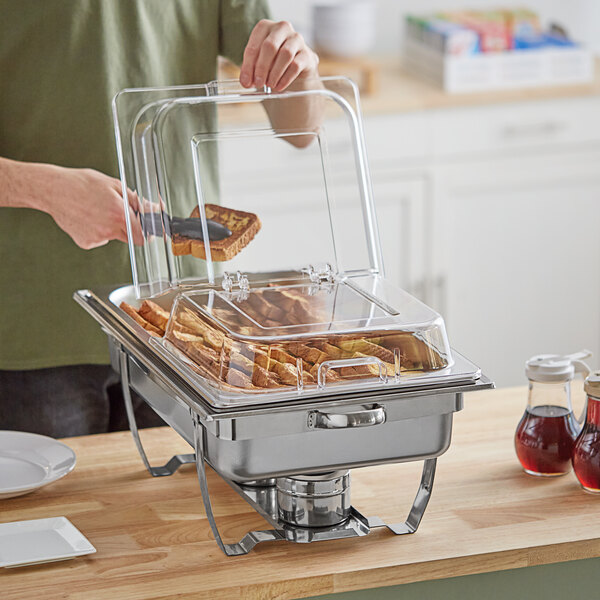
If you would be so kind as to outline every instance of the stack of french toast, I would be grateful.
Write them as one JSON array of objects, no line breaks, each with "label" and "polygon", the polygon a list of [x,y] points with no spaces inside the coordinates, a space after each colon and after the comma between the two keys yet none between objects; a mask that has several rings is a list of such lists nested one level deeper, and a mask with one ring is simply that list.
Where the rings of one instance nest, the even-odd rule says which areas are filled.
[{"label": "stack of french toast", "polygon": [[341,359],[366,359],[362,365],[323,369],[322,378],[331,383],[351,379],[379,377],[382,369],[389,377],[401,372],[421,372],[446,367],[445,362],[437,352],[409,332],[370,332],[365,336],[345,334],[318,335],[314,337],[276,343],[261,344],[235,339],[226,330],[234,331],[242,336],[254,334],[241,315],[246,315],[250,320],[272,328],[315,322],[314,308],[300,292],[273,287],[258,294],[253,293],[239,303],[239,311],[213,307],[214,322],[182,302],[172,314],[151,300],[144,300],[138,309],[122,302],[121,309],[152,335],[163,337],[185,355],[194,369],[203,376],[229,388],[246,391],[256,391],[293,386],[317,384],[320,364]]}]

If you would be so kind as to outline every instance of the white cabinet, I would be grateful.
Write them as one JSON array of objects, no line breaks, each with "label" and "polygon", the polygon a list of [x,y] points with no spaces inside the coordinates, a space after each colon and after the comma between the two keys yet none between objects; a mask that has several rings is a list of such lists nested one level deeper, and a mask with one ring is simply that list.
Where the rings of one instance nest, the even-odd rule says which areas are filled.
[{"label": "white cabinet", "polygon": [[475,106],[434,111],[430,112],[430,125],[432,133],[432,152],[436,160],[477,158],[486,155],[524,153],[535,154],[539,148],[549,149],[597,142],[600,138],[600,98],[583,97],[521,103],[512,103],[488,106]]},{"label": "white cabinet", "polygon": [[526,359],[537,353],[569,353],[585,348],[592,350],[597,364],[600,351],[600,151],[573,151],[482,160],[460,165],[441,166],[436,169],[436,198],[438,221],[437,271],[442,285],[439,307],[446,319],[450,340],[454,347],[475,361],[500,386],[524,384],[523,366]]},{"label": "white cabinet", "polygon": [[428,181],[422,176],[412,175],[405,180],[390,172],[378,172],[376,169],[373,173],[373,188],[386,277],[422,300],[427,301],[427,275],[431,270],[431,229],[427,226],[430,209],[427,192]]},{"label": "white cabinet", "polygon": [[432,288],[429,275],[432,271],[432,231],[430,225],[432,219],[431,174],[427,168],[423,168],[431,154],[431,119],[429,113],[415,113],[372,116],[367,115],[364,120],[365,137],[370,168],[386,277],[425,302],[430,301]]},{"label": "white cabinet", "polygon": [[[523,362],[536,352],[566,353],[589,347],[595,354],[592,364],[600,365],[600,98],[585,97],[421,112],[365,119],[365,126],[386,265],[387,275],[439,311],[446,318],[451,344],[482,367],[500,386],[524,384]],[[398,228],[394,234],[390,221]]]}]

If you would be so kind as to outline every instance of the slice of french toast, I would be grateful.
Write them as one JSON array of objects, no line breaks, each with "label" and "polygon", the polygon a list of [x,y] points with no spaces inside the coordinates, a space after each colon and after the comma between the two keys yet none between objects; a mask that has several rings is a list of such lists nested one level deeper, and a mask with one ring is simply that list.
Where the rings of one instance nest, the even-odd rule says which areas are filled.
[{"label": "slice of french toast", "polygon": [[[237,210],[213,204],[205,204],[206,217],[227,227],[232,233],[229,237],[219,240],[214,240],[210,242],[211,257],[213,261],[221,262],[230,260],[249,244],[261,228],[261,222],[256,214]],[[206,250],[204,240],[187,238],[176,234],[172,238],[172,249],[174,255],[189,255],[206,260]],[[191,213],[190,218],[200,218],[200,213],[197,206]]]},{"label": "slice of french toast", "polygon": [[139,314],[139,313],[133,306],[121,301],[120,308],[138,324],[146,330],[152,335],[159,336],[163,335],[164,331],[160,329]]}]

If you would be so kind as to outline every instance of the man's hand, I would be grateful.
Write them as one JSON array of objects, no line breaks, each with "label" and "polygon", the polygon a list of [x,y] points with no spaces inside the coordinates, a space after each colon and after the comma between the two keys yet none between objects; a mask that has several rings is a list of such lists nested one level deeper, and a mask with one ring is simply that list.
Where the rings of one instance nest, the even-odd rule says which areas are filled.
[{"label": "man's hand", "polygon": [[[60,228],[67,233],[81,249],[92,249],[106,244],[113,239],[127,242],[127,232],[120,181],[92,169],[75,169],[46,164],[19,162],[0,158],[0,176],[8,196],[0,198],[0,206],[16,206],[34,208],[50,214]],[[134,192],[129,192],[129,215],[133,226],[135,243],[139,244],[143,242],[141,228],[134,211],[138,211],[138,200]]]},{"label": "man's hand", "polygon": [[240,75],[240,83],[247,88],[253,86],[258,87],[267,86],[276,91],[283,91],[298,79],[310,79],[318,76],[318,57],[308,46],[301,35],[294,31],[290,23],[261,20],[256,25],[250,35],[244,54]]},{"label": "man's hand", "polygon": [[[67,169],[53,166],[54,175],[47,183],[50,192],[45,210],[51,215],[59,227],[68,234],[81,249],[92,249],[106,244],[113,239],[127,242],[127,231],[120,180],[114,178],[92,169]],[[136,195],[131,191],[129,199],[129,214],[134,230],[135,243],[141,243],[141,229],[134,212],[138,208]]]}]

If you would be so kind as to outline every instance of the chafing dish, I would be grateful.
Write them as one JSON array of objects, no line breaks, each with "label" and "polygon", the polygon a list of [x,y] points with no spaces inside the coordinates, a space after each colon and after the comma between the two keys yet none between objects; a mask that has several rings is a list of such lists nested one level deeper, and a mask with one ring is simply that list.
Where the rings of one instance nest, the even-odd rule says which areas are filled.
[{"label": "chafing dish", "polygon": [[[145,466],[153,476],[170,475],[183,463],[195,462],[205,508],[217,543],[227,555],[245,554],[259,542],[281,540],[305,542],[367,535],[372,528],[386,525],[396,535],[415,532],[429,500],[438,458],[450,445],[453,413],[461,409],[463,392],[493,386],[474,364],[450,348],[442,316],[385,279],[356,89],[348,79],[324,78],[299,91],[241,90],[228,81],[185,87],[125,90],[114,101],[117,144],[129,234],[133,284],[104,290],[79,290],[74,296],[107,333],[113,368],[120,372],[131,431]],[[235,256],[224,263],[212,259],[210,243],[202,249],[205,260],[181,255],[158,219],[143,217],[150,212],[185,218],[195,211],[208,241],[207,210],[216,203],[260,216],[261,231]],[[423,475],[406,522],[385,525],[378,517],[364,517],[350,503],[350,470],[368,465],[424,460]],[[270,530],[249,532],[238,544],[223,543],[213,516],[205,471],[207,462],[273,526]],[[150,466],[142,447],[132,408],[130,390],[134,390],[194,448],[193,454],[175,456],[163,466]],[[156,326],[143,327],[120,307],[155,307]],[[143,244],[134,244],[141,223],[154,223],[152,231],[142,227]]]}]

